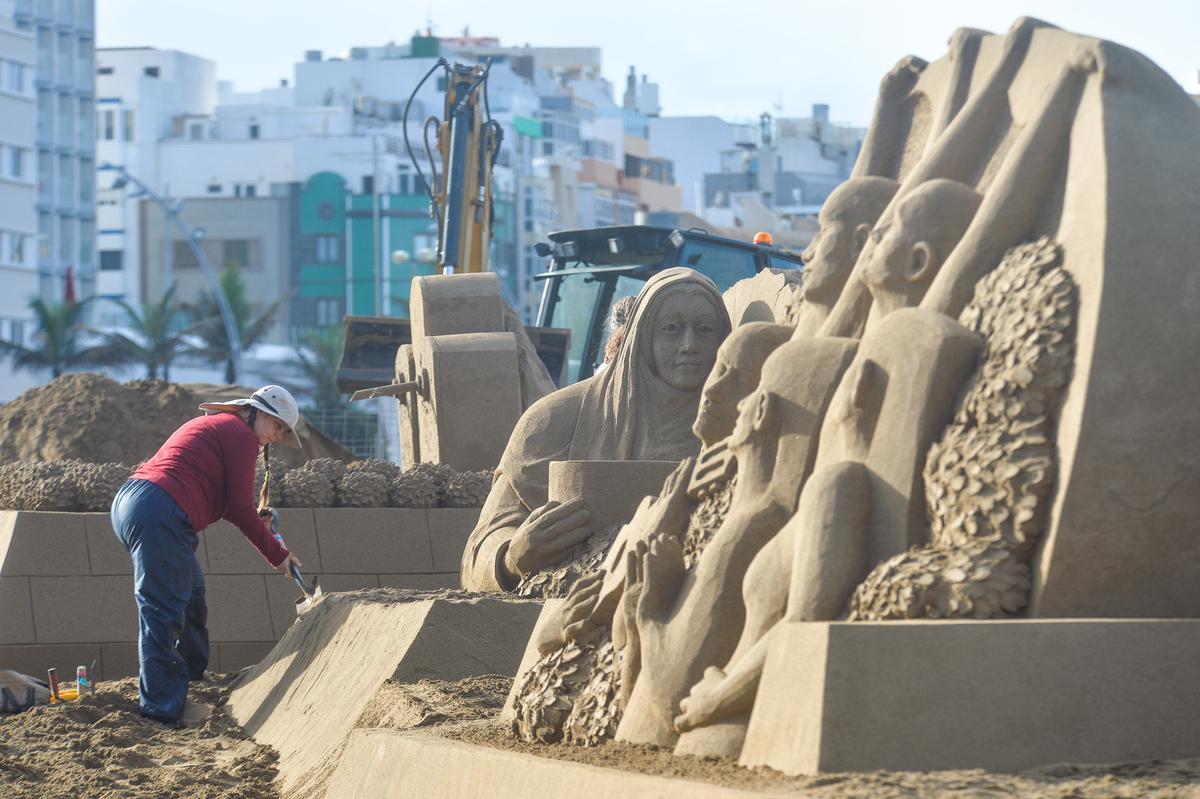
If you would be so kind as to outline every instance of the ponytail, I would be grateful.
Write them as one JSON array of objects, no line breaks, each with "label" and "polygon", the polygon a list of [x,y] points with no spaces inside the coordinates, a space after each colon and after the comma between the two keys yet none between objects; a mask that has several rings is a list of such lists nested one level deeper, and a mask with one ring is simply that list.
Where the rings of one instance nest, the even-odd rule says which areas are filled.
[{"label": "ponytail", "polygon": [[271,477],[269,457],[269,444],[263,446],[262,455],[262,460],[264,472],[264,479],[260,491],[258,510],[259,514],[263,514],[270,505],[270,491]]},{"label": "ponytail", "polygon": [[[261,516],[270,506],[270,485],[271,479],[269,457],[269,444],[265,444],[262,450],[262,462],[264,473],[264,479],[260,491],[257,511]],[[259,410],[251,406],[245,419],[253,431]]]}]

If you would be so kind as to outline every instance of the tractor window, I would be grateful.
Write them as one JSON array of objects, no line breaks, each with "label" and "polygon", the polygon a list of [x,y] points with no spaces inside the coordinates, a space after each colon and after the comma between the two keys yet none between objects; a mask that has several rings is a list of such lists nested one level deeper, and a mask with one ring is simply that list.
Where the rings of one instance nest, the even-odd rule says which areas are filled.
[{"label": "tractor window", "polygon": [[593,319],[603,282],[587,273],[573,274],[567,269],[557,288],[557,300],[548,326],[571,329],[567,373],[569,382],[573,383],[579,379],[580,369]]},{"label": "tractor window", "polygon": [[722,292],[740,280],[754,276],[757,272],[753,251],[692,239],[688,239],[681,249],[678,261],[679,265],[698,270],[713,280]]}]

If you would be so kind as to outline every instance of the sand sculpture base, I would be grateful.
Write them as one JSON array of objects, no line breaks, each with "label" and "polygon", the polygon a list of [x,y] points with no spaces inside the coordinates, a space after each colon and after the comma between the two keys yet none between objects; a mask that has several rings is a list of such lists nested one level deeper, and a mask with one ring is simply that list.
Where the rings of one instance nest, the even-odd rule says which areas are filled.
[{"label": "sand sculpture base", "polygon": [[377,589],[329,595],[291,627],[267,657],[249,672],[231,693],[227,711],[257,742],[270,745],[280,754],[279,775],[285,794],[303,781],[323,778],[333,771],[346,739],[374,694],[388,680],[411,682],[426,678],[452,681],[485,674],[514,675],[526,642],[541,609],[541,602],[449,592],[430,592]]},{"label": "sand sculpture base", "polygon": [[418,796],[428,799],[524,799],[531,797],[600,796],[627,799],[763,799],[773,794],[720,787],[690,780],[645,775],[621,770],[531,756],[454,741],[427,732],[360,729],[353,732],[337,770],[330,783],[324,799],[359,799],[363,797]]},{"label": "sand sculpture base", "polygon": [[[130,557],[113,534],[108,513],[38,512],[0,510],[0,667],[40,676],[52,665],[61,674],[73,674],[77,665],[95,663],[98,679],[109,680],[138,674],[137,619]],[[373,588],[438,589],[459,587],[460,558],[467,538],[479,515],[478,509],[338,508],[280,509],[282,530],[305,564],[306,575],[318,575],[326,592]],[[231,673],[261,660],[294,622],[298,588],[269,568],[236,529],[222,521],[201,534],[197,555],[206,576],[212,670]]]},{"label": "sand sculpture base", "polygon": [[794,623],[781,626],[771,648],[741,757],[742,766],[766,765],[793,775],[835,771],[983,769],[1008,772],[1055,762],[1097,763],[1194,756],[1200,728],[1194,700],[1200,693],[1200,620],[1103,620],[1082,620],[856,623]]}]

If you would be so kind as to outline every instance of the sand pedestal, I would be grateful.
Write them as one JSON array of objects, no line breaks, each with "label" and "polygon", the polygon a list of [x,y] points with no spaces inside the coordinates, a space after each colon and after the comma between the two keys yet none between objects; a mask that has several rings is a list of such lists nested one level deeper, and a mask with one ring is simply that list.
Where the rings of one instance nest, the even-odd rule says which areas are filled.
[{"label": "sand pedestal", "polygon": [[325,795],[325,799],[362,799],[366,797],[422,797],[426,799],[525,799],[535,797],[597,796],[627,799],[761,799],[783,795],[721,787],[683,779],[660,777],[503,751],[441,738],[428,733],[377,729],[357,729],[351,734],[344,754]]},{"label": "sand pedestal", "polygon": [[1200,694],[1200,620],[1018,620],[989,622],[793,623],[780,626],[772,643],[741,757],[742,766],[766,765],[793,775],[835,771],[981,769],[1013,771],[1055,762],[1096,763],[1196,756],[1200,719],[1195,700]]},{"label": "sand pedestal", "polygon": [[279,772],[285,794],[303,781],[326,776],[336,766],[342,747],[374,693],[387,679],[411,682],[424,678],[452,681],[485,674],[514,675],[542,604],[538,601],[460,594],[376,589],[328,596],[292,626],[266,658],[252,669],[232,692],[227,707],[231,716],[257,741],[272,746],[280,753]]}]

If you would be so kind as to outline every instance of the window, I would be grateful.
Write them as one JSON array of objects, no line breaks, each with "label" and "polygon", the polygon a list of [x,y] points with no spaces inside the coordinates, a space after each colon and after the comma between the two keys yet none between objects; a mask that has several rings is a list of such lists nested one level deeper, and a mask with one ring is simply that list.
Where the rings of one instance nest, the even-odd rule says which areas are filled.
[{"label": "window", "polygon": [[207,184],[207,193],[212,194],[220,194],[222,191],[222,185],[216,182]]},{"label": "window", "polygon": [[174,269],[198,269],[199,265],[187,241],[174,241],[172,249],[172,260]]},{"label": "window", "polygon": [[110,75],[114,73],[114,69],[111,67],[106,67],[102,66],[97,68],[97,74],[102,75]]},{"label": "window", "polygon": [[7,91],[22,95],[26,93],[26,71],[24,65],[16,62],[5,62],[4,87]]},{"label": "window", "polygon": [[188,138],[193,141],[198,140],[203,140],[204,136],[204,130],[203,123],[190,123],[188,130]]},{"label": "window", "polygon": [[256,184],[245,184],[245,197],[255,197],[257,192],[256,191]]},{"label": "window", "polygon": [[60,146],[70,147],[74,146],[74,110],[70,95],[60,93],[57,104],[58,114],[58,142]]},{"label": "window", "polygon": [[123,267],[123,250],[102,250],[99,254],[100,258],[99,263],[99,267],[100,271],[120,271]]},{"label": "window", "polygon": [[102,129],[103,133],[103,140],[110,141],[115,138],[115,111],[106,109],[103,113]]},{"label": "window", "polygon": [[38,93],[37,106],[37,141],[48,144],[52,141],[53,130],[54,94],[45,89],[40,89]]},{"label": "window", "polygon": [[132,109],[128,109],[123,112],[124,130],[124,137],[125,141],[131,142],[135,141],[135,114]]},{"label": "window", "polygon": [[43,212],[39,214],[38,243],[38,265],[49,266],[52,262],[52,245],[54,226],[54,218],[51,214]]},{"label": "window", "polygon": [[80,240],[79,253],[79,263],[81,270],[86,274],[91,272],[94,265],[96,236],[95,219],[81,219],[79,225],[79,236]]},{"label": "window", "polygon": [[323,327],[340,324],[342,315],[342,300],[335,298],[325,298],[316,300],[316,322],[318,326]]},{"label": "window", "polygon": [[156,78],[160,76],[160,68],[157,66],[148,66],[143,68],[143,73],[147,76]]},{"label": "window", "polygon": [[74,207],[74,172],[72,160],[69,155],[60,155],[58,159],[58,204],[65,207]]},{"label": "window", "polygon": [[251,122],[249,126],[249,139],[259,139],[260,128],[258,122]]},{"label": "window", "polygon": [[361,185],[362,186],[361,193],[364,194],[374,194],[374,180],[372,175],[363,175]]},{"label": "window", "polygon": [[316,237],[316,258],[318,263],[340,263],[340,238],[335,235],[320,235]]},{"label": "window", "polygon": [[21,320],[10,320],[8,336],[8,340],[14,343],[23,344],[25,339],[24,330],[24,322]]},{"label": "window", "polygon": [[82,148],[90,151],[94,149],[95,133],[93,125],[94,115],[92,102],[85,98],[80,98],[78,108],[79,134],[79,141]]},{"label": "window", "polygon": [[76,260],[76,247],[75,220],[64,217],[60,219],[59,232],[59,251],[58,255],[60,263],[64,265],[74,265]]},{"label": "window", "polygon": [[15,264],[22,265],[26,264],[26,246],[27,236],[19,233],[12,233],[10,236],[10,262]]},{"label": "window", "polygon": [[231,240],[222,241],[222,265],[226,266],[234,264],[243,269],[251,268],[250,257],[250,241],[243,239]]}]

